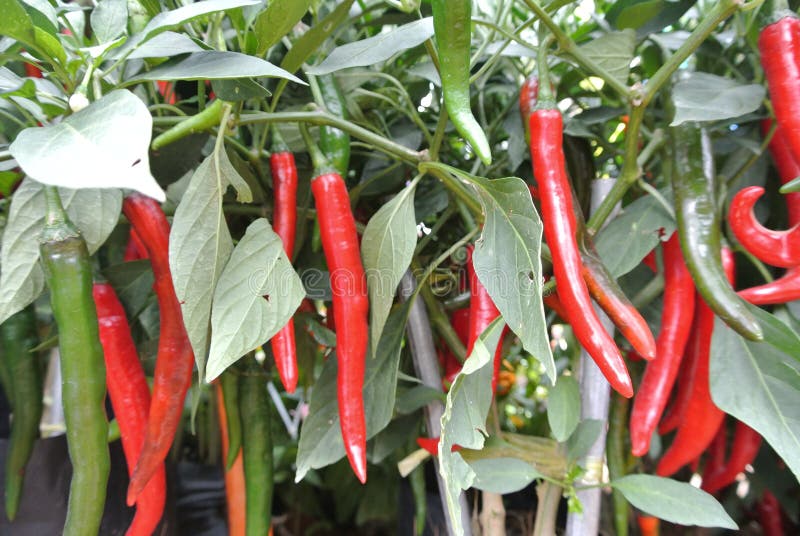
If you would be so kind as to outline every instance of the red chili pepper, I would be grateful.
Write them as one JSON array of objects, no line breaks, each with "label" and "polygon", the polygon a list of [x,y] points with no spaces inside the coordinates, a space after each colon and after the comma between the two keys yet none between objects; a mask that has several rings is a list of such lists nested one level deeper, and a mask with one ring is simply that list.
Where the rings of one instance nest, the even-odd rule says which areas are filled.
[{"label": "red chili pepper", "polygon": [[339,365],[337,375],[338,397],[341,431],[348,459],[357,477],[362,483],[366,482],[366,430],[362,390],[364,379],[368,332],[367,316],[368,312],[367,286],[359,249],[356,228],[345,183],[338,173],[325,172],[316,176],[310,184],[315,201],[323,249],[330,273],[334,310],[334,318],[337,329],[337,356]]},{"label": "red chili pepper", "polygon": [[787,230],[779,231],[766,228],[757,220],[753,211],[756,202],[764,194],[764,188],[757,186],[750,186],[739,191],[732,199],[728,215],[728,221],[735,236],[748,251],[764,262],[779,267],[791,267],[800,264],[800,223]]},{"label": "red chili pepper", "polygon": [[637,520],[640,530],[641,536],[658,536],[660,531],[660,522],[659,518],[642,514],[637,514]]},{"label": "red chili pepper", "polygon": [[[274,208],[273,229],[282,240],[286,254],[291,260],[294,247],[296,227],[296,211],[297,173],[294,156],[285,145],[279,135],[277,129],[273,129],[273,148],[270,160],[270,166],[273,180],[274,200]],[[298,379],[294,325],[291,318],[286,325],[271,339],[271,344],[277,369],[282,383],[287,391],[291,393],[295,391]]]},{"label": "red chili pepper", "polygon": [[552,292],[545,296],[543,296],[543,303],[556,313],[560,317],[565,320],[567,319],[566,312],[559,298],[557,290],[553,290]]},{"label": "red chili pepper", "polygon": [[780,19],[764,27],[760,32],[758,42],[762,65],[769,87],[770,97],[777,121],[795,157],[800,160],[800,100],[797,95],[800,90],[800,31],[800,20],[792,13],[787,11]]},{"label": "red chili pepper", "polygon": [[742,422],[737,421],[736,428],[730,455],[726,463],[714,471],[710,471],[707,477],[703,476],[702,489],[712,494],[734,482],[738,474],[742,473],[747,465],[752,464],[759,451],[762,441],[761,436],[754,430]]},{"label": "red chili pepper", "polygon": [[691,325],[687,320],[695,315],[695,291],[692,278],[684,262],[677,231],[662,245],[663,251],[665,287],[664,302],[660,330],[656,344],[656,359],[647,364],[643,377],[633,404],[630,426],[632,453],[636,456],[643,456],[649,449],[651,437],[658,424],[677,376],[690,333]]},{"label": "red chili pepper", "polygon": [[[145,430],[150,404],[150,391],[130,331],[123,307],[110,284],[96,282],[93,286],[93,295],[98,317],[99,335],[103,350],[106,367],[106,381],[111,402],[117,420],[128,469],[131,474],[142,450],[145,434]],[[136,511],[131,525],[126,534],[130,536],[150,536],[155,530],[163,514],[166,491],[166,477],[162,462],[137,499]]]},{"label": "red chili pepper", "polygon": [[27,77],[38,78],[42,78],[42,71],[36,66],[29,63],[24,63],[24,69]]},{"label": "red chili pepper", "polygon": [[727,427],[724,422],[722,423],[708,448],[708,453],[705,460],[702,477],[702,488],[710,493],[714,493],[707,490],[705,486],[708,478],[725,466],[727,443]]},{"label": "red chili pepper", "polygon": [[[769,143],[769,149],[774,163],[777,169],[781,183],[785,184],[800,176],[800,165],[795,158],[783,132],[781,128],[777,127],[775,132]],[[788,220],[790,226],[794,226],[800,223],[800,193],[790,193],[785,195],[788,211]],[[772,120],[766,119],[761,122],[762,133],[766,136],[772,125]]]},{"label": "red chili pepper", "polygon": [[122,261],[127,262],[144,259],[148,258],[147,250],[141,239],[132,226],[129,234],[129,238]]},{"label": "red chili pepper", "polygon": [[183,323],[181,307],[174,290],[169,263],[168,249],[169,241],[169,224],[157,201],[139,194],[133,194],[126,197],[122,210],[142,240],[149,255],[154,276],[154,288],[160,310],[160,331],[152,397],[143,449],[130,481],[127,500],[129,505],[133,504],[148,482],[162,464],[170,448],[181,418],[186,394],[191,384],[194,355]]},{"label": "red chili pepper", "polygon": [[[440,439],[439,437],[429,438],[420,437],[416,439],[416,441],[419,447],[427,451],[433,456],[438,456],[438,446]],[[459,445],[453,445],[451,448],[451,452],[457,452],[464,448]]]},{"label": "red chili pepper", "polygon": [[[445,344],[442,353],[442,365],[444,369],[444,373],[442,381],[444,391],[448,391],[456,376],[462,368],[462,364]],[[466,347],[469,342],[470,316],[470,308],[462,308],[453,312],[451,316],[451,324],[459,339]]]},{"label": "red chili pepper", "polygon": [[[466,344],[466,355],[468,356],[472,353],[475,343],[483,332],[500,314],[486,289],[478,278],[474,268],[472,255],[474,247],[470,245],[467,249],[467,270],[470,283],[470,289],[471,295],[469,311],[469,321],[468,340]],[[492,393],[495,392],[502,356],[502,335],[495,350],[494,355],[492,383]]]},{"label": "red chili pepper", "polygon": [[764,536],[784,536],[784,531],[780,504],[777,498],[769,490],[765,490],[761,498],[756,505],[759,520]]},{"label": "red chili pepper", "polygon": [[593,308],[587,287],[583,279],[583,268],[576,239],[577,226],[574,213],[571,189],[567,178],[562,143],[563,124],[560,110],[540,108],[532,113],[529,120],[531,158],[540,196],[545,236],[553,257],[554,273],[558,286],[561,303],[578,340],[587,350],[614,389],[627,398],[633,396],[633,387],[622,356],[613,339],[603,327]]},{"label": "red chili pepper", "polygon": [[[714,404],[711,397],[709,369],[710,361],[710,345],[714,327],[715,315],[698,294],[696,299],[695,320],[692,329],[702,334],[694,340],[695,347],[689,351],[697,352],[697,356],[691,375],[693,379],[691,386],[691,395],[672,444],[660,460],[655,473],[660,476],[669,476],[704,452],[715,436],[724,419],[725,413]],[[724,247],[721,252],[723,267],[729,282],[733,285],[734,277],[733,253]]]},{"label": "red chili pepper", "polygon": [[[246,497],[242,450],[240,449],[231,467],[225,469],[225,476],[226,508],[228,528],[228,536],[246,536],[245,526],[246,522]],[[218,380],[214,380],[214,384],[222,444],[222,460],[228,460],[229,442],[227,420],[221,384]]]},{"label": "red chili pepper", "polygon": [[800,299],[800,265],[787,269],[783,276],[769,283],[739,291],[739,296],[749,302],[756,305],[780,304]]},{"label": "red chili pepper", "polygon": [[176,104],[177,100],[174,88],[174,84],[169,81],[157,81],[157,86],[159,92],[163,98],[165,103],[172,105]]},{"label": "red chili pepper", "polygon": [[657,273],[658,269],[656,260],[655,249],[649,252],[643,259],[642,262],[655,273]]}]

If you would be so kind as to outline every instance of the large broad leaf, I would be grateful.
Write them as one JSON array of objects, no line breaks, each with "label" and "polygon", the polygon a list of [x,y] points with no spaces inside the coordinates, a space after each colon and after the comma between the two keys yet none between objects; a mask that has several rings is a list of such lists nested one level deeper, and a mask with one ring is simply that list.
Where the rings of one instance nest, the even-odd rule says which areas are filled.
[{"label": "large broad leaf", "polygon": [[517,458],[487,458],[468,461],[469,466],[476,475],[471,486],[477,489],[494,493],[503,494],[513,493],[524,488],[535,479],[541,477],[531,464]]},{"label": "large broad leaf", "polygon": [[683,525],[695,525],[705,527],[718,527],[735,530],[739,528],[713,496],[688,484],[665,478],[642,474],[625,476],[610,483],[613,488],[621,492],[632,505],[647,513],[670,522]]},{"label": "large broad leaf", "polygon": [[106,95],[83,110],[65,118],[62,122],[48,127],[28,128],[21,132],[9,148],[11,154],[30,177],[42,183],[74,189],[91,188],[123,188],[132,189],[163,202],[167,197],[150,173],[148,149],[152,131],[152,118],[145,104],[128,90],[116,90]]},{"label": "large broad leaf", "polygon": [[411,262],[417,238],[414,214],[414,199],[415,185],[409,185],[376,212],[367,225],[361,244],[362,256],[368,284],[370,309],[370,337],[373,354],[376,353],[381,334],[392,304],[397,285]]},{"label": "large broad leaf", "polygon": [[4,35],[10,37],[15,40],[25,43],[35,43],[34,27],[32,21],[21,4],[16,0],[0,0],[0,27],[0,36]]},{"label": "large broad leaf", "polygon": [[175,291],[182,308],[183,318],[194,353],[201,379],[205,368],[205,359],[208,347],[208,334],[214,289],[233,248],[233,244],[222,210],[222,198],[230,184],[242,189],[245,196],[249,195],[249,190],[230,162],[223,147],[208,156],[195,171],[176,211],[170,234],[170,265]]},{"label": "large broad leaf", "polygon": [[623,84],[627,84],[630,65],[633,58],[636,41],[636,33],[629,29],[623,31],[607,33],[596,39],[592,39],[589,43],[580,46],[581,51],[604,68],[612,76]]},{"label": "large broad leaf", "polygon": [[619,277],[627,273],[640,264],[643,258],[659,244],[662,228],[664,236],[669,237],[675,229],[676,221],[653,196],[645,196],[626,206],[622,214],[613,220],[600,231],[595,242],[596,248],[603,262],[614,277]]},{"label": "large broad leaf", "polygon": [[440,461],[439,471],[445,484],[444,492],[453,529],[456,535],[463,534],[459,497],[461,490],[472,487],[476,474],[459,454],[451,451],[454,445],[476,450],[483,448],[485,437],[485,423],[492,397],[491,385],[493,353],[488,350],[497,346],[504,326],[503,317],[497,317],[478,338],[470,355],[454,381],[448,394],[444,412],[441,419],[441,434],[438,450],[438,457]]},{"label": "large broad leaf", "polygon": [[[345,453],[341,435],[336,388],[337,361],[332,354],[327,360],[313,390],[308,415],[304,422],[301,430],[296,463],[297,469],[295,482],[302,480],[309,470],[327,466],[344,457]],[[383,334],[377,355],[367,359],[363,392],[367,437],[372,438],[387,426],[391,419],[394,407],[401,345],[412,299],[397,307],[390,315]]]},{"label": "large broad leaf", "polygon": [[761,84],[751,84],[743,85],[733,80],[707,73],[694,72],[684,79],[675,84],[672,94],[675,107],[675,116],[671,126],[676,126],[688,121],[713,121],[738,117],[756,111],[761,105],[765,96],[765,87]]},{"label": "large broad leaf", "polygon": [[200,52],[204,49],[188,36],[184,34],[168,31],[158,35],[133,51],[127,58],[132,59],[168,57],[196,52]]},{"label": "large broad leaf", "polygon": [[281,63],[281,68],[293,73],[314,53],[319,50],[321,45],[338,27],[341,22],[347,17],[350,8],[355,0],[344,0],[327,16],[316,24],[295,41],[291,48],[284,57]]},{"label": "large broad leaf", "polygon": [[241,357],[266,342],[287,324],[305,296],[301,281],[284,251],[281,239],[272,229],[266,219],[260,218],[249,225],[244,236],[234,249],[219,279],[214,293],[211,318],[212,331],[209,356],[206,373],[206,381],[210,382]]},{"label": "large broad leaf", "polygon": [[475,187],[484,210],[485,218],[483,232],[475,247],[473,262],[477,276],[486,289],[508,325],[521,340],[525,349],[544,365],[548,377],[555,382],[556,371],[548,336],[541,294],[543,277],[540,253],[542,230],[542,223],[533,205],[529,189],[522,179],[514,177],[491,180],[473,176],[451,168],[451,172]]},{"label": "large broad leaf", "polygon": [[90,18],[92,29],[99,43],[105,43],[113,40],[125,33],[127,26],[128,13],[127,0],[101,0],[92,11]]},{"label": "large broad leaf", "polygon": [[[26,178],[13,195],[7,223],[3,233],[0,263],[0,323],[35,300],[44,288],[44,275],[39,264],[39,246],[38,239],[44,224],[46,205],[43,185]],[[60,189],[61,198],[69,217],[81,232],[91,254],[100,247],[117,224],[122,204],[122,196],[119,190],[108,189],[100,190],[95,189],[75,190]]]},{"label": "large broad leaf", "polygon": [[566,441],[576,428],[580,420],[580,393],[577,381],[571,376],[563,376],[549,392],[547,400],[547,412],[548,422],[554,437],[560,442]]},{"label": "large broad leaf", "polygon": [[271,0],[267,8],[256,17],[254,27],[254,32],[258,42],[257,55],[261,56],[291,30],[301,19],[311,4],[311,0]]},{"label": "large broad leaf", "polygon": [[347,68],[372,65],[390,58],[397,53],[417,46],[434,35],[432,18],[428,17],[406,24],[388,32],[366,39],[335,48],[322,63],[307,70],[308,74],[319,75],[325,74]]},{"label": "large broad leaf", "polygon": [[125,83],[131,84],[143,80],[200,80],[275,77],[284,78],[305,85],[303,81],[290,73],[262,59],[236,52],[220,51],[201,51],[192,53],[187,56],[176,57],[149,71],[139,73]]},{"label": "large broad leaf", "polygon": [[800,352],[800,342],[790,328],[768,313],[757,313],[759,322],[764,332],[764,342],[758,343],[744,339],[718,319],[715,326],[711,352],[710,383],[712,397],[716,405],[757,431],[783,459],[796,478],[800,478],[800,365],[796,357]]}]

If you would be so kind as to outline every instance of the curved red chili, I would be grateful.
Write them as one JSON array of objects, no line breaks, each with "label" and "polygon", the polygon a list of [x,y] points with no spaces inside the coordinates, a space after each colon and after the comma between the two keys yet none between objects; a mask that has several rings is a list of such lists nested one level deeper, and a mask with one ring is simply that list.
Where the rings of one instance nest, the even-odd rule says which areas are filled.
[{"label": "curved red chili", "polygon": [[[724,419],[725,413],[716,406],[711,398],[709,369],[710,361],[710,348],[715,319],[714,313],[698,294],[696,299],[695,320],[692,328],[701,334],[695,341],[696,346],[692,351],[698,352],[692,373],[693,380],[690,397],[673,442],[660,460],[655,473],[660,476],[670,476],[683,466],[702,454],[712,441]],[[733,253],[724,247],[721,252],[723,267],[729,282],[733,285],[734,275]]]},{"label": "curved red chili", "polygon": [[753,304],[758,305],[781,304],[800,299],[800,266],[796,266],[789,269],[779,278],[771,282],[758,286],[745,289],[738,292],[740,297]]},{"label": "curved red chili", "polygon": [[337,376],[338,398],[341,432],[348,459],[357,477],[362,483],[366,482],[366,427],[362,392],[365,372],[365,362],[368,338],[368,304],[366,279],[359,249],[356,228],[345,183],[338,173],[327,172],[318,175],[310,182],[318,218],[323,249],[330,273],[336,328],[338,369]]},{"label": "curved red chili", "polygon": [[191,383],[194,355],[183,323],[181,307],[174,290],[169,263],[169,224],[159,204],[154,200],[139,194],[131,194],[123,201],[123,211],[146,247],[154,275],[154,290],[158,300],[160,316],[160,331],[152,397],[143,449],[130,481],[127,500],[129,505],[133,504],[148,482],[162,464],[171,446],[182,415],[185,397]]},{"label": "curved red chili", "polygon": [[[466,357],[470,355],[478,338],[483,332],[500,314],[497,308],[475,272],[472,253],[474,248],[471,244],[467,249],[467,270],[470,284],[471,300],[470,298],[468,340],[466,344]],[[502,356],[502,335],[494,352],[492,383],[492,393],[495,392]]]},{"label": "curved red chili", "polygon": [[[291,260],[294,248],[296,228],[296,212],[297,172],[294,156],[283,143],[279,136],[277,129],[273,129],[273,149],[270,159],[270,166],[273,180],[274,204],[273,229],[282,240],[286,254]],[[286,390],[291,393],[295,391],[298,379],[295,336],[293,319],[290,319],[287,323],[271,340],[271,344],[277,369],[282,383]]]},{"label": "curved red chili", "polygon": [[656,358],[647,365],[633,404],[630,426],[632,453],[637,456],[643,456],[649,449],[651,437],[658,424],[677,376],[690,333],[691,323],[687,319],[692,318],[695,310],[695,292],[693,280],[684,262],[677,232],[662,244],[665,284],[664,301],[660,329],[656,344]]},{"label": "curved red chili", "polygon": [[[800,176],[800,165],[794,156],[791,149],[781,128],[778,126],[769,144],[769,149],[774,163],[778,171],[779,177],[781,184],[785,184]],[[785,195],[785,199],[787,204],[789,225],[794,226],[800,223],[800,193],[790,193]],[[766,119],[761,122],[762,133],[766,136],[772,125],[772,120]]]},{"label": "curved red chili", "polygon": [[[150,404],[150,390],[133,341],[123,307],[110,284],[96,282],[93,286],[93,295],[98,317],[99,335],[103,350],[106,367],[106,382],[109,396],[119,428],[123,448],[130,475],[133,471],[142,449]],[[155,530],[163,514],[166,492],[166,478],[163,463],[158,466],[154,475],[137,498],[136,512],[126,535],[131,536],[150,536]]]},{"label": "curved red chili", "polygon": [[759,34],[758,44],[761,57],[761,62],[769,87],[770,97],[777,121],[795,157],[800,159],[800,101],[797,97],[800,86],[800,29],[800,19],[787,11],[787,15],[764,27]]},{"label": "curved red chili", "polygon": [[540,197],[545,236],[553,257],[554,273],[558,286],[560,299],[577,338],[586,349],[614,389],[627,398],[633,395],[632,383],[622,356],[613,339],[603,327],[593,308],[587,287],[583,279],[583,269],[576,239],[576,226],[571,191],[566,174],[562,141],[563,125],[561,113],[556,109],[538,109],[531,114],[529,121],[531,140],[530,144],[532,163]]},{"label": "curved red chili", "polygon": [[764,188],[757,186],[750,186],[739,191],[732,199],[728,215],[728,220],[732,231],[741,244],[751,253],[764,262],[779,267],[790,267],[800,264],[800,223],[787,230],[779,231],[766,228],[756,219],[753,208],[764,192]]},{"label": "curved red chili", "polygon": [[762,441],[760,434],[742,422],[737,420],[730,456],[724,465],[704,476],[702,484],[702,489],[712,494],[734,482],[738,474],[742,473],[748,464],[752,464],[760,449]]}]

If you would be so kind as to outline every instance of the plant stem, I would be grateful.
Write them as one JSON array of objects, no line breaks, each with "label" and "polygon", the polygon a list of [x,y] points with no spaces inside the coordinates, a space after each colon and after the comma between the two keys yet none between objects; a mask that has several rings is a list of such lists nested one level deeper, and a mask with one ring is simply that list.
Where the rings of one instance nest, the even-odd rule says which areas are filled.
[{"label": "plant stem", "polygon": [[533,536],[548,536],[556,534],[556,523],[558,508],[562,493],[562,488],[558,485],[547,481],[543,481],[537,485],[536,490],[538,502],[533,532]]}]

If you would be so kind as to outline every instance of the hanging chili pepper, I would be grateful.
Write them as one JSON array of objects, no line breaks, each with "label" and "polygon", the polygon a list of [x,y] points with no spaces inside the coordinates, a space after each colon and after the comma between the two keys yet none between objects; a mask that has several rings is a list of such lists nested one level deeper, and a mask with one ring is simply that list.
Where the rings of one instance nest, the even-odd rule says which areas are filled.
[{"label": "hanging chili pepper", "polygon": [[[443,344],[442,353],[444,372],[442,382],[444,391],[448,391],[456,376],[461,370],[462,364],[454,354],[450,348]],[[470,322],[470,307],[456,310],[452,313],[450,318],[451,324],[458,338],[466,349],[469,342]]]},{"label": "hanging chili pepper", "polygon": [[769,490],[765,490],[761,498],[756,504],[759,520],[764,536],[784,536],[784,531],[780,503],[776,497]]},{"label": "hanging chili pepper", "polygon": [[720,227],[714,201],[714,175],[710,139],[696,126],[686,123],[672,129],[674,163],[672,181],[679,238],[685,261],[699,293],[711,309],[732,328],[746,338],[753,340],[763,340],[763,332],[744,301],[738,297],[727,282],[720,258]]},{"label": "hanging chili pepper", "polygon": [[[691,395],[682,417],[677,433],[669,448],[659,461],[655,474],[661,476],[669,476],[704,452],[712,441],[724,419],[725,413],[716,406],[711,398],[709,369],[710,361],[710,348],[715,318],[713,311],[699,295],[696,299],[695,320],[691,329],[701,334],[694,340],[695,346],[689,351],[698,353],[691,373],[692,378]],[[727,280],[732,284],[734,280],[733,253],[725,247],[722,251],[722,262]]]},{"label": "hanging chili pepper", "polygon": [[269,399],[266,387],[266,378],[260,365],[252,358],[247,358],[239,376],[239,411],[242,422],[246,424],[242,429],[242,443],[243,465],[246,493],[246,534],[251,535],[262,535],[267,533],[270,527],[273,486],[273,458],[271,432]]},{"label": "hanging chili pepper", "polygon": [[659,518],[639,513],[637,516],[637,520],[639,527],[641,536],[659,536],[660,530],[660,522]]},{"label": "hanging chili pepper", "polygon": [[181,419],[185,397],[191,383],[194,355],[184,326],[180,304],[174,290],[169,263],[169,224],[159,204],[153,199],[134,193],[124,199],[123,212],[142,240],[148,253],[154,276],[154,290],[158,300],[160,316],[160,332],[151,403],[142,451],[130,480],[127,499],[129,505],[133,504],[148,482],[162,464],[170,448]]},{"label": "hanging chili pepper", "polygon": [[[707,450],[703,469],[702,480],[704,491],[706,482],[710,475],[721,469],[725,464],[727,444],[727,427],[723,421]],[[693,472],[697,472],[697,467],[692,467]],[[697,460],[699,465],[699,457]]]},{"label": "hanging chili pepper", "polygon": [[656,344],[656,359],[647,364],[644,374],[633,404],[630,425],[632,452],[635,456],[643,456],[649,449],[651,437],[659,422],[678,373],[690,333],[691,323],[686,320],[693,317],[695,309],[695,293],[694,284],[682,257],[678,233],[674,233],[669,239],[662,244],[665,285],[664,300],[659,334]]},{"label": "hanging chili pepper", "polygon": [[73,470],[66,519],[63,534],[69,536],[98,534],[106,498],[106,488],[110,466],[110,459],[107,441],[108,425],[104,404],[106,394],[103,350],[99,339],[97,314],[92,297],[92,270],[86,242],[65,215],[57,188],[46,185],[45,190],[47,206],[45,225],[40,238],[40,256],[50,294],[51,307],[59,333],[59,347],[62,383],[62,403],[65,417],[68,449]]},{"label": "hanging chili pepper", "polygon": [[[553,257],[554,273],[558,286],[560,299],[578,340],[585,347],[613,388],[629,399],[634,392],[623,358],[613,339],[603,327],[592,306],[587,287],[583,279],[583,269],[576,239],[576,223],[571,191],[566,174],[564,155],[561,144],[563,128],[561,112],[554,107],[548,83],[542,83],[540,89],[540,104],[529,118],[531,158],[540,196],[545,236]],[[548,80],[545,52],[539,62],[540,80]]]},{"label": "hanging chili pepper", "polygon": [[[524,81],[520,89],[519,102],[519,107],[525,134],[526,142],[530,143],[529,121],[529,117],[534,110],[538,102],[538,76],[533,74]],[[535,188],[531,192],[534,198],[538,198],[538,194],[534,192]]]},{"label": "hanging chili pepper", "polygon": [[[467,250],[467,270],[470,283],[470,290],[471,294],[469,312],[469,325],[466,355],[468,357],[472,352],[475,344],[479,337],[484,331],[500,314],[486,289],[480,281],[475,271],[473,260],[473,245],[468,245]],[[502,342],[503,336],[501,335],[494,353],[493,370],[491,385],[493,394],[496,390],[497,380],[502,359]]]},{"label": "hanging chili pepper", "polygon": [[[782,129],[777,126],[774,134],[769,143],[769,149],[774,163],[778,171],[779,177],[781,184],[786,184],[800,176],[800,165],[794,156],[792,150],[787,141]],[[788,221],[790,226],[795,226],[800,224],[800,193],[790,193],[785,196],[788,212]],[[772,128],[772,120],[766,119],[761,122],[762,135],[766,136]]]},{"label": "hanging chili pepper", "polygon": [[[226,468],[224,473],[225,479],[227,522],[229,536],[245,536],[246,514],[246,503],[245,482],[241,449],[240,448],[231,466]],[[222,440],[222,454],[223,460],[228,460],[229,453],[228,423],[221,383],[215,379],[214,385],[219,418],[220,431]]]},{"label": "hanging chili pepper", "polygon": [[238,375],[233,367],[229,367],[220,376],[220,387],[223,394],[224,407],[227,417],[227,422],[226,435],[228,442],[228,454],[225,459],[225,464],[226,468],[230,469],[235,461],[241,448],[242,436],[242,423],[239,411],[239,385]]},{"label": "hanging chili pepper", "polygon": [[471,111],[469,82],[470,74],[471,18],[472,0],[431,0],[435,35],[439,57],[439,67],[445,106],[452,122],[459,134],[467,140],[475,153],[486,166],[490,165],[492,160],[490,146],[485,134]]},{"label": "hanging chili pepper", "polygon": [[742,422],[737,421],[730,455],[726,463],[703,477],[702,488],[709,493],[713,494],[735,481],[738,474],[742,473],[748,464],[752,464],[760,449],[762,441],[760,434]]},{"label": "hanging chili pepper", "polygon": [[751,253],[764,262],[779,267],[791,267],[800,264],[800,223],[785,231],[777,231],[766,228],[757,219],[753,211],[755,204],[764,192],[764,188],[757,186],[750,186],[739,191],[732,199],[728,215],[728,219],[732,231],[741,244]]},{"label": "hanging chili pepper", "polygon": [[123,258],[123,262],[127,262],[144,259],[148,258],[147,250],[135,230],[131,227],[129,234],[129,238],[125,250]]},{"label": "hanging chili pepper", "polygon": [[[272,131],[273,138],[272,153],[270,157],[270,166],[273,180],[274,200],[274,208],[273,229],[282,240],[286,254],[291,260],[294,248],[296,227],[296,212],[297,172],[294,156],[283,141],[276,126]],[[278,374],[285,389],[291,394],[295,391],[298,379],[295,336],[293,319],[290,319],[287,323],[271,340],[271,344]]]},{"label": "hanging chili pepper", "polygon": [[[342,177],[346,177],[349,171],[350,151],[350,135],[339,129],[328,126],[320,126],[319,131],[319,144],[320,148],[331,164]],[[348,115],[345,100],[333,74],[318,76],[316,80],[319,91],[318,101],[333,115],[347,119]]]},{"label": "hanging chili pepper", "polygon": [[779,278],[771,282],[739,291],[739,296],[752,304],[758,305],[781,304],[800,299],[800,266],[796,266],[789,269]]},{"label": "hanging chili pepper", "polygon": [[678,428],[685,412],[692,394],[693,374],[700,349],[702,349],[704,343],[699,340],[706,336],[696,330],[698,301],[695,297],[695,310],[694,317],[691,323],[690,334],[685,347],[684,354],[678,373],[676,384],[676,392],[671,403],[667,408],[658,426],[659,435],[664,435]]},{"label": "hanging chili pepper", "polygon": [[153,139],[151,146],[152,150],[156,151],[168,145],[178,141],[190,135],[218,126],[223,117],[224,107],[224,102],[220,99],[216,99],[209,104],[206,108],[174,125]]},{"label": "hanging chili pepper", "polygon": [[26,466],[32,453],[35,441],[39,434],[39,428],[43,407],[43,387],[41,367],[37,353],[30,351],[39,344],[37,330],[35,308],[31,305],[8,318],[0,327],[0,341],[3,351],[3,365],[7,367],[9,379],[6,395],[10,403],[12,412],[11,429],[5,461],[5,509],[7,517],[11,522],[15,519],[21,496]]},{"label": "hanging chili pepper", "polygon": [[771,22],[760,31],[758,42],[762,65],[769,88],[770,97],[777,121],[796,159],[800,160],[800,100],[796,97],[800,88],[800,25],[800,21],[790,9],[785,0],[773,0],[772,5]]},{"label": "hanging chili pepper", "polygon": [[[119,429],[129,474],[133,471],[142,449],[150,403],[150,390],[133,341],[123,307],[111,285],[107,283],[94,283],[93,296],[97,311],[100,337],[106,366],[106,382],[109,395]],[[160,465],[137,499],[136,512],[126,535],[131,536],[148,536],[153,534],[163,514],[166,494],[166,478],[163,464]]]},{"label": "hanging chili pepper", "polygon": [[363,400],[363,387],[368,336],[367,316],[369,307],[366,280],[358,244],[358,236],[346,186],[341,176],[333,171],[305,128],[300,127],[316,170],[311,185],[317,211],[323,250],[330,274],[337,342],[336,353],[338,361],[337,378],[337,395],[342,436],[347,457],[357,477],[362,483],[366,483],[366,427]]}]

